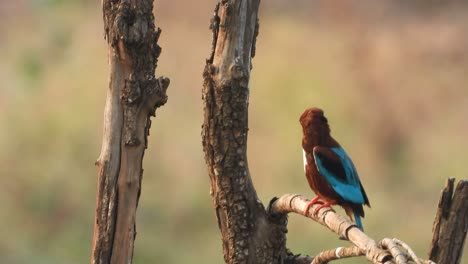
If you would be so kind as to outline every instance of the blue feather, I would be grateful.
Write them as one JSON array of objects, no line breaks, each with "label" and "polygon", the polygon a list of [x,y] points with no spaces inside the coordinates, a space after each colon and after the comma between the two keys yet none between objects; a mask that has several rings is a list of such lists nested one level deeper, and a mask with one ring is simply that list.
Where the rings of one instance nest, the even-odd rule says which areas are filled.
[{"label": "blue feather", "polygon": [[364,232],[363,226],[361,221],[361,217],[355,212],[354,213],[354,217],[356,224],[359,229]]},{"label": "blue feather", "polygon": [[325,167],[322,160],[319,156],[314,153],[316,164],[319,171],[329,183],[335,192],[339,195],[346,201],[358,204],[365,204],[365,199],[361,190],[359,178],[358,174],[351,160],[345,151],[340,147],[335,147],[330,149],[339,157],[342,166],[345,172],[345,182],[339,177]]}]

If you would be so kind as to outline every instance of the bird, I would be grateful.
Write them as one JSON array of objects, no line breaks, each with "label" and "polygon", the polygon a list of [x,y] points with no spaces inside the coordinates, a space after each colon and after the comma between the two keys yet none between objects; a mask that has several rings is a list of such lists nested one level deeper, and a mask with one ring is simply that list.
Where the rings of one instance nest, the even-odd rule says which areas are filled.
[{"label": "bird", "polygon": [[316,107],[312,107],[305,110],[299,119],[303,132],[302,144],[303,150],[303,157],[305,174],[310,187],[314,191],[317,196],[309,203],[303,213],[307,215],[310,208],[313,204],[322,204],[314,210],[315,216],[321,208],[328,207],[332,205],[340,205],[345,211],[348,216],[355,222],[357,227],[363,231],[363,227],[361,219],[365,215],[363,205],[367,205],[370,209],[370,203],[367,196],[355,167],[351,159],[345,151],[340,145],[331,135],[331,131],[327,120],[322,109]]}]

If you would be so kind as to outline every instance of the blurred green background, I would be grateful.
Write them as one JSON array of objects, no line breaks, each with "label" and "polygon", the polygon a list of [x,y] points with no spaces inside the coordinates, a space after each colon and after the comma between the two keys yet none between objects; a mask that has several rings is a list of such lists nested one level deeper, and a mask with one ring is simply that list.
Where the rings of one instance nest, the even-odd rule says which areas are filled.
[{"label": "blurred green background", "polygon": [[[251,80],[249,145],[248,151],[250,170],[258,193],[265,205],[272,197],[287,193],[299,193],[312,197],[303,172],[299,116],[306,107],[322,106],[330,121],[333,133],[353,159],[372,204],[364,220],[366,231],[372,238],[397,237],[412,245],[420,257],[426,257],[432,234],[432,224],[440,191],[447,177],[467,178],[468,172],[466,162],[468,143],[468,6],[461,1],[371,1],[290,1],[268,0],[261,3],[260,29]],[[97,173],[93,164],[100,152],[103,112],[108,77],[107,48],[104,38],[101,8],[99,1],[34,0],[0,1],[0,181],[0,262],[16,264],[37,263],[88,263],[93,229]],[[211,35],[208,27],[215,1],[156,1],[156,23],[164,30],[159,41],[163,49],[156,74],[171,77],[168,103],[157,111],[144,161],[145,170],[137,221],[135,263],[223,263],[221,242],[209,193],[209,183],[201,145],[202,104],[201,91],[204,62],[210,51]],[[288,245],[294,253],[315,254],[321,250],[347,244],[319,225],[294,214],[289,221]],[[363,259],[340,261],[340,263],[362,263]]]}]

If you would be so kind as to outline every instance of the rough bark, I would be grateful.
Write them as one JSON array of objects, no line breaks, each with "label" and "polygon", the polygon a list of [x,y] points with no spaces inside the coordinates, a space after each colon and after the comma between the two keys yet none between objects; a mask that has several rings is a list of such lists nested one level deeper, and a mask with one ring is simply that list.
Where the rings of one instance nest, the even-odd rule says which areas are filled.
[{"label": "rough bark", "polygon": [[[212,51],[206,63],[203,75],[204,79],[202,95],[204,103],[204,121],[202,131],[202,142],[211,185],[210,190],[221,235],[225,262],[230,264],[235,263],[280,263],[289,264],[310,263],[314,258],[307,256],[294,255],[286,248],[287,214],[291,212],[303,214],[303,210],[309,201],[297,195],[287,195],[271,202],[268,213],[259,200],[253,185],[247,162],[248,109],[249,101],[249,82],[252,59],[255,54],[255,43],[258,32],[258,21],[257,14],[260,0],[222,0],[216,6],[210,27],[213,33]],[[407,245],[396,239],[386,239],[378,243],[370,238],[345,218],[336,214],[331,209],[322,209],[317,218],[311,214],[307,216],[326,226],[354,244],[356,246],[345,250],[324,251],[315,261],[318,263],[342,257],[363,254],[373,263],[408,263],[412,261],[419,263],[433,263],[419,259]]]},{"label": "rough bark", "polygon": [[110,78],[104,114],[104,128],[101,152],[96,164],[98,168],[98,185],[94,231],[91,259],[91,263],[99,264],[116,263],[131,263],[133,255],[133,245],[136,234],[135,225],[136,210],[140,193],[140,188],[143,170],[142,162],[151,123],[150,116],[154,116],[156,108],[162,105],[167,101],[166,90],[169,84],[169,79],[162,77],[155,79],[155,71],[157,60],[161,50],[157,43],[161,31],[154,26],[153,0],[102,0],[105,35],[108,45],[108,56],[110,68]]},{"label": "rough bark", "polygon": [[[319,204],[312,205],[308,215],[304,215],[304,210],[310,201],[301,195],[285,194],[279,198],[275,198],[270,202],[269,211],[271,215],[284,215],[292,212],[303,215],[327,227],[340,236],[340,238],[348,240],[364,253],[365,256],[373,263],[391,263],[393,258],[391,253],[384,250],[379,247],[376,241],[370,238],[345,217],[335,213],[331,208],[324,208],[319,211],[317,215],[313,213]],[[349,253],[348,251],[344,253]]]},{"label": "rough bark", "polygon": [[[271,215],[282,215],[290,213],[296,213],[309,218],[325,226],[332,231],[338,234],[340,238],[350,242],[355,245],[344,249],[342,247],[331,250],[324,251],[316,255],[309,263],[326,263],[332,260],[363,255],[371,262],[377,264],[406,264],[410,263],[425,264],[435,264],[433,261],[420,259],[410,247],[402,241],[396,238],[385,238],[377,243],[363,232],[353,223],[343,216],[336,214],[332,208],[326,207],[319,210],[316,214],[312,213],[320,204],[313,205],[307,215],[303,214],[310,200],[300,195],[285,194],[279,198],[272,199],[268,211]],[[306,257],[301,260],[310,259],[310,257]],[[305,263],[298,261],[294,263]]]},{"label": "rough bark", "polygon": [[462,256],[468,228],[468,180],[461,180],[457,185],[456,189],[454,191],[454,178],[449,178],[442,192],[439,202],[438,208],[433,227],[433,238],[429,253],[429,258],[433,261],[439,264],[457,264],[461,263]]},{"label": "rough bark", "polygon": [[247,139],[248,125],[249,81],[251,66],[251,61],[255,52],[255,42],[258,31],[258,23],[257,14],[259,6],[259,0],[231,0],[219,2],[216,6],[215,13],[210,26],[213,32],[212,52],[206,63],[204,74],[203,98],[204,102],[204,122],[202,132],[203,146],[211,184],[211,194],[222,238],[224,257],[226,263],[280,263],[281,259],[286,256],[285,241],[285,218],[273,219],[268,217],[262,204],[258,198],[251,179],[247,161]]}]

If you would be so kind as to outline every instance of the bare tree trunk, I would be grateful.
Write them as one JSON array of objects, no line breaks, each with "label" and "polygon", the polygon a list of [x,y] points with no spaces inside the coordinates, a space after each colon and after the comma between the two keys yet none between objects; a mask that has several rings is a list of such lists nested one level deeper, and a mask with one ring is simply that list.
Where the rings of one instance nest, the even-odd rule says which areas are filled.
[{"label": "bare tree trunk", "polygon": [[[378,243],[366,235],[352,223],[340,216],[336,215],[332,209],[321,210],[317,216],[310,214],[306,216],[326,226],[351,242],[355,246],[347,248],[340,247],[320,253],[316,259],[308,256],[293,255],[286,247],[287,214],[292,212],[302,214],[309,200],[296,195],[285,195],[278,199],[273,199],[267,212],[258,198],[249,173],[246,153],[247,145],[249,90],[249,81],[252,59],[255,54],[255,43],[258,32],[258,21],[257,17],[259,0],[222,0],[216,6],[210,27],[213,32],[212,52],[205,65],[203,94],[204,106],[204,119],[202,138],[206,162],[211,184],[211,194],[222,238],[225,263],[295,263],[321,263],[340,258],[364,255],[372,262],[377,263],[434,263],[419,259],[411,248],[401,240],[385,238]],[[466,223],[464,229],[460,226],[456,227],[466,232]],[[466,222],[466,209],[463,214]]]},{"label": "bare tree trunk", "polygon": [[203,91],[204,107],[204,120],[202,136],[206,162],[211,182],[211,193],[220,230],[222,234],[224,257],[226,263],[278,263],[286,255],[285,240],[285,219],[270,219],[258,198],[250,176],[246,155],[247,145],[249,89],[248,85],[251,67],[251,61],[255,53],[255,42],[258,31],[258,23],[257,14],[259,6],[259,0],[231,0],[221,2],[217,4],[211,26],[213,33],[213,42],[212,53],[206,64],[204,75],[204,87]]},{"label": "bare tree trunk", "polygon": [[443,191],[440,199],[436,216],[433,227],[433,238],[429,254],[429,258],[433,261],[439,264],[456,264],[461,263],[461,260],[468,228],[468,181],[464,180],[460,180],[454,192],[454,178],[449,178]]},{"label": "bare tree trunk", "polygon": [[93,242],[91,259],[91,263],[101,264],[114,263],[131,263],[133,255],[133,245],[136,234],[135,225],[135,218],[139,195],[143,169],[142,162],[151,123],[150,116],[154,116],[156,108],[162,105],[167,101],[166,90],[169,84],[169,79],[162,77],[155,79],[155,71],[157,60],[161,50],[157,43],[160,31],[154,27],[153,0],[102,0],[105,37],[108,43],[108,55],[110,67],[110,79],[104,114],[104,122],[103,141],[100,156],[96,163],[98,167],[98,188]]}]

